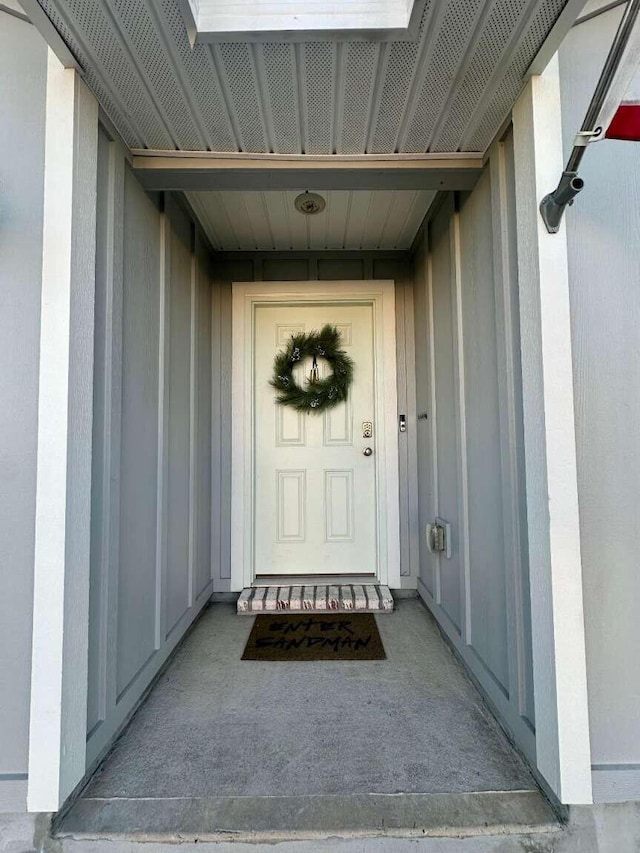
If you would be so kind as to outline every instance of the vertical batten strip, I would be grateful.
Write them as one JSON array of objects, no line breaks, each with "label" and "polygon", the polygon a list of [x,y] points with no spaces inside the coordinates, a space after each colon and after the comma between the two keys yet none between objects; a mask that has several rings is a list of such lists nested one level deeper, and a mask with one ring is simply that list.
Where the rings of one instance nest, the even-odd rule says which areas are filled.
[{"label": "vertical batten strip", "polygon": [[232,427],[231,413],[233,409],[232,400],[232,336],[231,331],[234,320],[232,309],[232,290],[230,282],[224,281],[222,285],[221,297],[220,340],[220,404],[221,458],[221,578],[228,581],[231,577],[231,502],[232,480],[232,450],[234,434]]},{"label": "vertical batten strip", "polygon": [[221,317],[220,284],[216,277],[213,261],[209,260],[209,278],[211,289],[211,374],[210,378],[211,396],[211,515],[210,563],[213,591],[218,587],[216,581],[222,576],[221,561],[221,544],[222,538],[221,515],[222,485],[221,456],[221,392],[220,381]]},{"label": "vertical batten strip", "polygon": [[222,576],[221,565],[221,510],[222,488],[221,453],[221,436],[220,351],[221,345],[220,300],[221,288],[220,283],[216,280],[214,271],[212,286],[211,313],[211,440],[212,444],[211,463],[212,492],[211,499],[211,549],[210,558],[215,590],[215,580]]},{"label": "vertical batten strip", "polygon": [[198,527],[198,477],[196,461],[198,434],[197,426],[198,388],[197,354],[198,334],[198,279],[199,275],[195,227],[192,222],[191,227],[190,303],[190,412],[189,435],[189,510],[188,533],[188,607],[192,607],[195,599],[197,560],[196,562]]},{"label": "vertical batten strip", "polygon": [[492,200],[496,324],[497,333],[498,385],[500,416],[501,476],[507,616],[508,634],[513,640],[508,644],[509,700],[518,716],[526,715],[524,691],[525,680],[522,587],[522,575],[523,571],[518,511],[519,478],[518,474],[515,387],[519,380],[514,367],[514,312],[518,308],[512,304],[508,218],[510,213],[507,196],[507,180],[504,142],[499,142],[492,150],[489,163]]},{"label": "vertical batten strip", "polygon": [[49,50],[47,74],[41,316],[35,526],[34,591],[29,754],[28,809],[35,812],[55,812],[85,774],[86,751],[92,436],[98,104],[74,70],[64,68]]},{"label": "vertical batten strip", "polygon": [[[439,513],[438,447],[436,380],[435,333],[433,287],[433,261],[431,241],[431,236],[429,233],[427,263],[428,317],[429,375],[430,409],[427,414],[431,424],[431,456],[432,478],[432,516],[435,520]],[[434,594],[435,600],[438,605],[442,605],[441,562],[440,553],[436,551],[433,555],[434,565]],[[421,535],[425,535],[427,531],[421,531]]]},{"label": "vertical batten strip", "polygon": [[212,565],[210,557],[213,536],[212,519],[213,486],[212,469],[212,445],[213,406],[212,391],[213,375],[211,362],[213,346],[212,333],[212,308],[213,286],[206,236],[197,228],[196,252],[198,261],[197,322],[198,334],[197,361],[198,365],[197,382],[199,407],[196,448],[196,458],[198,503],[197,507],[196,590],[196,603],[204,593],[203,580],[207,581],[206,588],[210,590],[212,585]]},{"label": "vertical batten strip", "polygon": [[[398,413],[406,413],[406,390],[407,386],[406,357],[406,343],[404,335],[404,319],[406,299],[405,279],[395,281],[396,343]],[[409,510],[407,485],[408,475],[407,440],[408,433],[406,432],[398,438],[399,452],[399,476],[400,488],[399,493],[400,515],[400,544],[401,548],[400,565],[400,572],[401,576],[409,575],[409,558],[408,549],[409,535],[408,522]]]},{"label": "vertical batten strip", "polygon": [[407,479],[408,505],[408,564],[406,568],[406,574],[417,579],[420,572],[419,547],[418,477],[417,424],[416,397],[416,359],[414,313],[413,282],[409,268],[403,276],[403,287],[405,291],[405,311],[403,316],[405,345],[406,391],[406,410],[408,429],[406,436],[408,465]]},{"label": "vertical batten strip", "polygon": [[104,635],[103,642],[104,693],[101,699],[101,717],[104,721],[117,702],[117,655],[119,554],[120,540],[120,473],[122,398],[123,248],[124,224],[124,154],[119,144],[113,141],[109,145],[109,178],[107,258],[107,295],[105,340],[106,344],[105,361],[106,376],[105,389],[105,456],[103,474],[103,504],[105,515],[103,531],[103,587],[101,591],[101,605]]},{"label": "vertical batten strip", "polygon": [[166,199],[160,219],[161,238],[160,243],[159,312],[158,429],[157,496],[156,535],[156,581],[155,648],[159,650],[166,636],[165,621],[164,593],[166,585],[167,557],[168,442],[169,420],[170,319],[171,233],[171,224],[166,208]]},{"label": "vertical batten strip", "polygon": [[[114,183],[112,147],[103,134],[99,134],[98,149],[98,172],[106,166],[106,187],[102,182],[98,173],[97,186],[102,192],[97,194],[96,229],[96,271],[94,361],[94,403],[93,407],[91,541],[90,587],[99,578],[97,625],[97,660],[92,661],[91,648],[91,599],[89,605],[90,636],[89,641],[89,702],[94,689],[97,697],[97,714],[92,726],[98,725],[105,719],[108,707],[107,690],[107,636],[109,613],[108,598],[111,539],[111,454],[112,407],[111,403],[113,315],[113,232],[114,224],[113,205]],[[103,249],[103,257],[99,256],[98,248]]]},{"label": "vertical batten strip", "polygon": [[452,273],[452,304],[454,308],[454,372],[457,382],[457,392],[455,396],[458,439],[458,494],[460,571],[464,610],[463,636],[464,642],[469,646],[472,642],[469,526],[466,406],[464,336],[460,232],[460,216],[456,208],[450,222],[451,267]]}]

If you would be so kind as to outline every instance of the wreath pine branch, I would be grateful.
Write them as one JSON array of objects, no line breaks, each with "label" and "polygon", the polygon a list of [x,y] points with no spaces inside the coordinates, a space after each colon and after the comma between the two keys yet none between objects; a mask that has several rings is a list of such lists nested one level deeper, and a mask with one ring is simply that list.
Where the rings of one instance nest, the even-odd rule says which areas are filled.
[{"label": "wreath pine branch", "polygon": [[[346,400],[353,377],[354,365],[352,359],[341,349],[342,339],[338,328],[327,323],[319,332],[299,333],[292,336],[286,349],[277,353],[274,362],[274,370],[270,385],[278,391],[276,402],[283,405],[288,405],[298,411],[318,413],[333,407]],[[310,357],[324,358],[333,370],[329,376],[313,382],[307,378],[304,387],[298,385],[293,376],[295,366]]]}]

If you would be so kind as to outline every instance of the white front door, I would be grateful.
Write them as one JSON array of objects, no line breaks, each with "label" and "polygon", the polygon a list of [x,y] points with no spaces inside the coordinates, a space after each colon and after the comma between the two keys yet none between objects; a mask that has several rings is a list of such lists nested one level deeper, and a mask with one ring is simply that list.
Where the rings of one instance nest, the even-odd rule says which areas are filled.
[{"label": "white front door", "polygon": [[[255,307],[253,384],[254,431],[255,577],[281,575],[375,575],[377,570],[376,499],[376,397],[373,305],[367,304],[325,303],[318,304],[260,305]],[[336,326],[342,335],[343,348],[355,362],[354,377],[347,401],[320,414],[304,414],[275,402],[276,393],[270,385],[275,354],[286,347],[292,334],[320,330],[326,323]],[[302,386],[311,368],[310,359],[296,367],[295,380]],[[320,375],[327,375],[331,369],[327,362],[319,359]],[[372,424],[372,437],[364,437],[364,424]]]},{"label": "white front door", "polygon": [[[278,583],[279,576],[361,575],[398,588],[400,584],[398,417],[396,382],[395,287],[393,281],[233,282],[232,381],[232,410],[228,421],[232,450],[231,560],[230,585],[234,593],[254,583]],[[269,385],[276,353],[285,347],[292,330],[314,331],[328,323],[338,326],[344,335],[344,348],[356,363],[348,403],[323,414],[301,416],[275,403],[275,391]],[[372,438],[363,438],[364,422],[372,423]],[[312,365],[301,366],[304,374]],[[370,446],[371,456],[362,452]]]}]

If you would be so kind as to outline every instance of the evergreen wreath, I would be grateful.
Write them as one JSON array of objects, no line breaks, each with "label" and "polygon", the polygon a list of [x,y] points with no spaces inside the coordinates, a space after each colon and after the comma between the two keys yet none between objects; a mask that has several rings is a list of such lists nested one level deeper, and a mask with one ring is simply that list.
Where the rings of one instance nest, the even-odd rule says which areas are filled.
[{"label": "evergreen wreath", "polygon": [[[335,326],[327,324],[320,331],[294,334],[285,350],[278,352],[275,358],[273,378],[269,382],[279,393],[276,399],[277,403],[290,406],[298,411],[318,413],[333,407],[346,400],[353,377],[353,361],[340,347],[342,343],[341,334]],[[295,381],[293,371],[296,365],[302,362],[306,358],[313,358],[313,364],[310,377],[305,380],[305,387],[300,387]],[[319,378],[317,363],[317,357],[325,358],[333,372],[325,378]]]}]

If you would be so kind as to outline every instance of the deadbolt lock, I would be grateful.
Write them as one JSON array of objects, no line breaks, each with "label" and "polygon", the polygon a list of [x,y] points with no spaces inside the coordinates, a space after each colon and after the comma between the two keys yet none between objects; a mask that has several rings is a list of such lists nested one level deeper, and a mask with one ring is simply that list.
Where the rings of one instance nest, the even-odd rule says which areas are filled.
[{"label": "deadbolt lock", "polygon": [[371,438],[373,434],[373,423],[365,420],[362,424],[362,438]]}]

